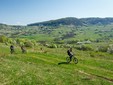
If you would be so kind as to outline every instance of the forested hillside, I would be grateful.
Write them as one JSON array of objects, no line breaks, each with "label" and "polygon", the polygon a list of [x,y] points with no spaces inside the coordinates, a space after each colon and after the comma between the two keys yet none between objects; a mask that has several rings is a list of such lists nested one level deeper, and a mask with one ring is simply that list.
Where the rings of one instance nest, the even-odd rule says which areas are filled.
[{"label": "forested hillside", "polygon": [[69,17],[68,18],[64,18],[55,20],[53,20],[42,22],[30,24],[27,25],[30,26],[53,26],[66,25],[71,25],[78,26],[91,25],[105,25],[113,23],[113,18],[82,18],[78,19],[80,18]]}]

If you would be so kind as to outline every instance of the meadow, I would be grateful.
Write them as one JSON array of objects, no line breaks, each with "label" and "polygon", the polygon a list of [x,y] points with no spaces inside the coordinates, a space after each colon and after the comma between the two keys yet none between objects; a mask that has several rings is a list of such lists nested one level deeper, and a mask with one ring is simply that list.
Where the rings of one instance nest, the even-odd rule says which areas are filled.
[{"label": "meadow", "polygon": [[[16,51],[14,54],[10,54],[9,46],[7,46],[4,44],[0,44],[0,85],[112,85],[113,83],[113,55],[108,53],[101,52],[87,51],[82,51],[74,49],[73,50],[73,51],[76,55],[79,61],[77,65],[72,62],[69,64],[64,63],[66,62],[67,53],[66,52],[68,48],[49,48],[42,46],[36,46],[33,48],[29,48],[27,49],[27,53],[23,54],[22,54],[20,49],[17,45],[16,47]],[[39,49],[43,47],[43,51]]]}]

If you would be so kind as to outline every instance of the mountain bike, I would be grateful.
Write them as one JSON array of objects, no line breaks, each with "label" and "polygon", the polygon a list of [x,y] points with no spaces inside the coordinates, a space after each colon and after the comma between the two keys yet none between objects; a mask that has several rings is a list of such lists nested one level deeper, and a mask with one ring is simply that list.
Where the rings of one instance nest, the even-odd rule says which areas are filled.
[{"label": "mountain bike", "polygon": [[[74,56],[73,55],[72,60],[76,65],[78,63],[78,59]],[[67,63],[70,63],[71,61],[69,56],[67,57],[66,58]]]}]

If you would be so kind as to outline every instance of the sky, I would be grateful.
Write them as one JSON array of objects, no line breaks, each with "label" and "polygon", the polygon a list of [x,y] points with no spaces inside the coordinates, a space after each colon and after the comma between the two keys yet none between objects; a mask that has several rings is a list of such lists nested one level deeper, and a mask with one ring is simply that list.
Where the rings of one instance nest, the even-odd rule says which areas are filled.
[{"label": "sky", "polygon": [[27,24],[39,22],[51,20],[62,18],[69,17],[83,18],[92,17],[98,17],[102,18],[109,17],[113,17],[113,0],[0,0],[0,23],[2,23],[12,25],[27,25]]}]

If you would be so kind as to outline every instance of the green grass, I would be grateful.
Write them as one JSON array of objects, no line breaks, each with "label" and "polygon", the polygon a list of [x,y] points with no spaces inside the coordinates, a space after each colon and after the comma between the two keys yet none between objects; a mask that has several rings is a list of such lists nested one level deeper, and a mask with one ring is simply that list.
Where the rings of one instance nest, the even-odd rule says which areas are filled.
[{"label": "green grass", "polygon": [[28,36],[24,36],[21,38],[32,39],[30,40],[34,39],[32,40],[43,41],[51,41],[55,38],[54,37],[44,34],[37,34],[39,35]]},{"label": "green grass", "polygon": [[[0,48],[4,49],[2,50],[0,50],[0,85],[112,85],[113,83],[113,59],[112,55],[106,53],[85,51],[79,51],[75,49],[72,51],[76,52],[76,55],[79,61],[79,63],[78,64],[74,64],[72,61],[70,64],[62,64],[58,65],[58,63],[65,62],[66,62],[65,57],[66,59],[66,50],[68,50],[63,48],[51,49],[43,47],[44,50],[48,52],[46,53],[44,53],[39,50],[40,48],[40,46],[38,46],[37,45],[36,50],[28,49],[28,53],[24,54],[21,54],[21,52],[19,48],[17,46],[17,50],[16,54],[12,54],[12,56],[9,52],[9,47],[5,45],[1,44],[0,43]],[[91,52],[94,56],[95,57],[91,57],[90,54]]]}]

